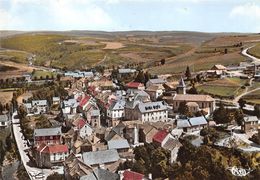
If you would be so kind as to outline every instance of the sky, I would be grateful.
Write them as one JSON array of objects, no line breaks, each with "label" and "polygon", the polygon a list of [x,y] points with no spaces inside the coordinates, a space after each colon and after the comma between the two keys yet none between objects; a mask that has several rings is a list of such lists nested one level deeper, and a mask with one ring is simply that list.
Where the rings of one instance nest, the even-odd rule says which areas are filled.
[{"label": "sky", "polygon": [[147,30],[154,31],[170,31],[174,30],[181,31],[221,32],[260,32],[260,0],[0,0],[0,30],[25,30],[29,31],[42,30],[90,30],[113,31]]}]

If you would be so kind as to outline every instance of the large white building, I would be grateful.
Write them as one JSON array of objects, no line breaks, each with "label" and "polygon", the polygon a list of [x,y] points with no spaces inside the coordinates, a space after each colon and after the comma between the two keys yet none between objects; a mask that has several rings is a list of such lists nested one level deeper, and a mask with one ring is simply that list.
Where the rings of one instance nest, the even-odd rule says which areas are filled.
[{"label": "large white building", "polygon": [[122,120],[125,116],[125,100],[121,99],[117,101],[115,101],[111,104],[107,110],[107,114],[108,120],[107,122],[108,126],[114,126],[120,121],[118,120]]}]

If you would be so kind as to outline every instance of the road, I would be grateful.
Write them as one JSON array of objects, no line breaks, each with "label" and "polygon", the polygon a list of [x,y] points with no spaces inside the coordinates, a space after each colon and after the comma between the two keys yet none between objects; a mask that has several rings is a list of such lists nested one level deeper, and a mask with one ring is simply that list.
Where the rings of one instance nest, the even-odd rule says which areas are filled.
[{"label": "road", "polygon": [[251,46],[251,47],[245,49],[241,52],[242,54],[243,55],[251,59],[253,64],[259,65],[260,63],[260,59],[251,55],[247,53],[249,49],[253,48],[255,46]]},{"label": "road", "polygon": [[[54,170],[48,169],[42,169],[35,167],[29,166],[29,164],[30,160],[26,152],[29,148],[27,145],[27,141],[22,138],[24,137],[21,131],[20,124],[19,125],[20,120],[14,117],[18,116],[17,115],[17,111],[15,111],[12,116],[12,123],[13,131],[14,135],[18,150],[20,154],[21,160],[31,180],[32,180],[36,179],[31,175],[33,174],[37,175],[36,174],[42,173],[46,176],[42,179],[45,179],[50,175],[54,173]],[[58,169],[57,172],[58,170],[60,174],[60,172]]]}]

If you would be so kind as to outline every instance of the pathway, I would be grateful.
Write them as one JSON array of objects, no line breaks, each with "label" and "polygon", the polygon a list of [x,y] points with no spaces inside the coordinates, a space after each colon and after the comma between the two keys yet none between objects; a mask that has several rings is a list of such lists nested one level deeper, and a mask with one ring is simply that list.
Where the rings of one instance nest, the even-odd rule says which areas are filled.
[{"label": "pathway", "polygon": [[252,47],[249,47],[245,49],[241,52],[242,54],[243,55],[251,59],[253,64],[259,65],[260,63],[260,59],[249,54],[248,55],[248,50],[254,47],[255,46],[250,46]]}]

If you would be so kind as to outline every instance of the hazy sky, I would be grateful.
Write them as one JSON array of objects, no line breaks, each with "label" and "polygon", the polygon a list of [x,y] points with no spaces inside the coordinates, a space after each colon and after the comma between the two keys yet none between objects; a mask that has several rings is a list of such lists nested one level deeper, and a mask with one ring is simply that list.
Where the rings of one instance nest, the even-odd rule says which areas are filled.
[{"label": "hazy sky", "polygon": [[216,32],[260,32],[260,0],[0,0],[0,29],[3,30],[101,30],[110,31],[133,30],[182,30],[193,31]]}]

